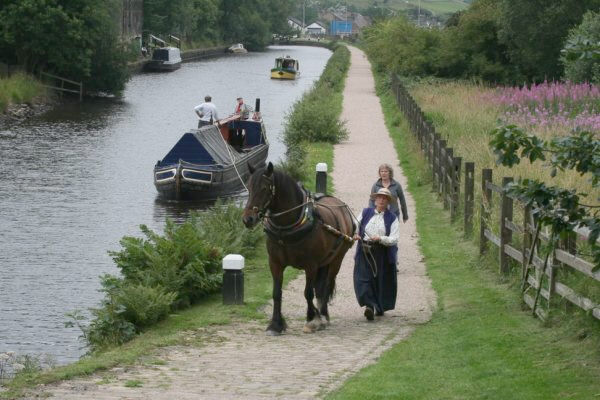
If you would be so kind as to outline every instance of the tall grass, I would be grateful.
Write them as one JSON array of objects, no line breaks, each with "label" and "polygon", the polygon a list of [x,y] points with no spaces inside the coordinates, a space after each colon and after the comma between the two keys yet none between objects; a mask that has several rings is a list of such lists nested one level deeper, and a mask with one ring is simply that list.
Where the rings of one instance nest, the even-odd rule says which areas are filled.
[{"label": "tall grass", "polygon": [[306,146],[310,143],[325,142],[335,144],[347,137],[347,132],[344,122],[339,120],[342,109],[342,94],[346,74],[349,67],[350,51],[343,45],[333,43],[334,52],[328,61],[320,78],[309,92],[305,93],[293,106],[291,111],[287,116],[283,136],[287,148],[286,155],[286,160],[279,165],[297,180],[305,180]]},{"label": "tall grass", "polygon": [[44,97],[46,94],[46,90],[41,84],[41,83],[31,76],[23,73],[17,73],[8,78],[0,78],[0,111],[4,112],[10,104],[29,103],[33,103],[34,99]]},{"label": "tall grass", "polygon": [[[537,115],[537,123],[529,123],[526,130],[545,140],[569,134],[570,123],[544,124],[540,122],[549,119],[550,111],[543,114],[542,110],[572,110],[567,116],[574,121],[586,110],[598,108],[598,99],[597,88],[572,87],[567,84],[561,87],[550,84],[539,85],[540,87],[520,89],[514,88],[496,89],[469,82],[452,82],[436,80],[426,80],[412,85],[410,89],[417,102],[442,136],[448,141],[448,147],[454,148],[454,156],[463,156],[463,161],[475,161],[475,197],[477,202],[481,202],[481,169],[486,168],[493,168],[494,182],[499,185],[503,176],[538,179],[552,185],[576,190],[580,193],[587,193],[586,203],[597,204],[600,193],[597,189],[593,189],[590,180],[574,171],[559,172],[556,177],[551,177],[551,170],[542,162],[530,163],[524,159],[520,165],[509,168],[495,164],[495,157],[489,146],[489,132],[500,123],[515,122],[512,118],[519,119],[522,111],[527,115]],[[558,279],[583,295],[600,303],[600,283],[568,268],[559,268]],[[494,193],[492,212],[488,226],[495,234],[499,236],[499,197]],[[519,225],[523,224],[523,206],[516,201],[513,220]],[[581,238],[577,242],[577,250],[582,258],[588,257],[585,243]],[[514,234],[513,243],[518,247],[522,245],[522,236]],[[479,207],[475,207],[475,221],[479,221]]]},{"label": "tall grass", "polygon": [[[494,168],[494,181],[499,182],[503,176],[509,176],[538,179],[560,187],[574,189],[582,193],[593,193],[590,182],[573,171],[567,171],[551,178],[549,167],[539,162],[532,164],[526,161],[517,166],[510,168],[496,165],[495,156],[489,146],[490,132],[502,122],[517,122],[507,118],[508,108],[515,107],[515,103],[505,104],[496,100],[498,94],[497,90],[476,83],[434,80],[427,80],[412,86],[410,90],[417,102],[442,136],[448,141],[448,147],[454,148],[454,154],[463,157],[463,161],[474,161],[476,166],[476,183],[481,181],[481,168]],[[569,129],[559,125],[539,125],[525,127],[528,131],[546,139],[567,134]]]}]

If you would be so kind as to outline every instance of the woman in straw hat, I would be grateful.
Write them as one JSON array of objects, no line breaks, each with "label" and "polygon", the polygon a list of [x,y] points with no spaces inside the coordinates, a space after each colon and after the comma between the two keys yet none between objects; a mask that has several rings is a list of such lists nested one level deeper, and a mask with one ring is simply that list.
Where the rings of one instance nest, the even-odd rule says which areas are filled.
[{"label": "woman in straw hat", "polygon": [[359,305],[365,308],[364,315],[368,321],[372,321],[375,315],[382,316],[385,311],[394,309],[395,305],[397,288],[396,264],[399,224],[396,215],[387,208],[393,197],[389,190],[381,187],[377,192],[371,195],[374,203],[374,208],[365,208],[358,219],[359,232],[353,239],[360,240],[355,255],[354,278],[354,288]]},{"label": "woman in straw hat", "polygon": [[[371,190],[371,194],[376,193],[379,189],[384,188],[388,189],[392,196],[389,207],[392,212],[400,219],[400,209],[402,212],[402,221],[405,222],[408,220],[408,215],[406,203],[401,184],[393,179],[393,169],[390,164],[385,163],[380,165],[378,170],[379,178],[373,185]],[[372,198],[369,203],[369,207],[374,207],[374,202]]]}]

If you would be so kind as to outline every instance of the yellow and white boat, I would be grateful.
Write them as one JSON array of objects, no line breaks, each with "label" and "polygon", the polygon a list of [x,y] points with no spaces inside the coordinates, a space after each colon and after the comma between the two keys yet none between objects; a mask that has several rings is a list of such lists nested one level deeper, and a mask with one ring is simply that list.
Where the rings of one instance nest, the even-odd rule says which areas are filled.
[{"label": "yellow and white boat", "polygon": [[296,77],[300,75],[299,66],[298,60],[291,58],[288,54],[284,57],[280,57],[276,58],[275,63],[275,67],[271,69],[271,79],[278,79],[291,80],[296,79]]}]

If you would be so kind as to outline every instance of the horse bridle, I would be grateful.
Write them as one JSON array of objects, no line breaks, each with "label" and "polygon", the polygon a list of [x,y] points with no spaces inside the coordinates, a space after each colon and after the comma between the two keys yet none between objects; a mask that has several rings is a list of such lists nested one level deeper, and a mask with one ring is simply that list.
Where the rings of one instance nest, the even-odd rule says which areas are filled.
[{"label": "horse bridle", "polygon": [[268,188],[270,195],[266,202],[259,208],[258,206],[253,206],[252,210],[257,213],[258,218],[261,219],[265,216],[268,208],[271,204],[275,195],[275,187],[273,177],[268,177],[264,174],[260,177],[265,179],[268,183]]}]

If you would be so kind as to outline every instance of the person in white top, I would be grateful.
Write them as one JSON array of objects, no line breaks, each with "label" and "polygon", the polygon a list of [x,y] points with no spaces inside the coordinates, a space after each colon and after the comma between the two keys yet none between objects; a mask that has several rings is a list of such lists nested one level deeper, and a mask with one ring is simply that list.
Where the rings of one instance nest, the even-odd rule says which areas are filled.
[{"label": "person in white top", "polygon": [[389,190],[382,188],[370,196],[374,199],[375,208],[365,208],[358,219],[359,233],[355,235],[354,239],[359,241],[355,255],[354,278],[354,288],[357,300],[360,306],[365,308],[364,315],[368,321],[374,321],[374,315],[383,316],[384,312],[395,308],[397,289],[396,262],[397,258],[397,245],[399,234],[399,222],[395,214],[388,209],[388,205],[393,198]]},{"label": "person in white top", "polygon": [[211,96],[207,95],[204,100],[206,101],[195,107],[194,110],[199,117],[198,128],[205,125],[211,125],[219,119],[216,106],[212,102]]}]

